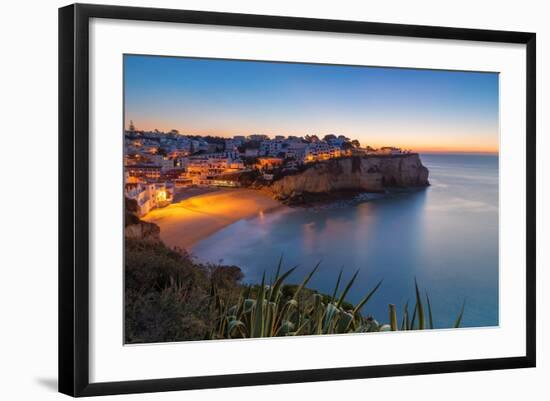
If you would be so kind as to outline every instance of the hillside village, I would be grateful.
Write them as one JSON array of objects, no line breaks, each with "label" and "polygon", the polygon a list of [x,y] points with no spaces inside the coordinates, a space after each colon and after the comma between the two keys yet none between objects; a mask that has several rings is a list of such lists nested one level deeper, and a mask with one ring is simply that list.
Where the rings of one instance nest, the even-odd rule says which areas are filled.
[{"label": "hillside village", "polygon": [[312,163],[351,156],[389,156],[410,153],[394,147],[384,147],[377,149],[361,146],[357,140],[352,140],[342,135],[326,135],[321,138],[315,135],[307,135],[303,137],[278,135],[272,138],[261,134],[247,135],[238,135],[228,138],[210,136],[182,135],[176,129],[169,132],[137,130],[131,123],[129,129],[124,132],[124,168],[125,196],[136,201],[139,215],[143,216],[151,210],[171,203],[177,188],[198,187],[234,187],[243,186],[243,177],[248,177],[268,183],[279,177],[291,174]]}]

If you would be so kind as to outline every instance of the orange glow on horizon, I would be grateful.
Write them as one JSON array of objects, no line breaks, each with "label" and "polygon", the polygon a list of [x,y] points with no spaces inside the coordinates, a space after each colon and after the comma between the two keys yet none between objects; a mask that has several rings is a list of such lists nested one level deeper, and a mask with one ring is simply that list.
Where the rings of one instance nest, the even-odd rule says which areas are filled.
[{"label": "orange glow on horizon", "polygon": [[[436,126],[391,126],[386,127],[375,125],[367,127],[359,133],[355,127],[346,127],[342,130],[332,129],[313,129],[309,130],[301,129],[290,129],[286,127],[271,130],[257,129],[253,127],[231,128],[192,126],[180,127],[177,121],[146,120],[138,123],[134,120],[137,129],[147,131],[153,131],[157,129],[162,132],[168,132],[173,129],[177,129],[182,135],[216,136],[230,138],[236,135],[264,134],[272,138],[277,135],[292,136],[302,136],[315,134],[320,137],[330,133],[341,134],[353,139],[358,139],[362,147],[370,146],[376,148],[387,146],[393,146],[419,153],[465,153],[498,154],[499,150],[498,141],[498,130],[487,126],[481,129],[465,126],[452,129],[446,129]],[[452,135],[439,135],[440,131]]]}]

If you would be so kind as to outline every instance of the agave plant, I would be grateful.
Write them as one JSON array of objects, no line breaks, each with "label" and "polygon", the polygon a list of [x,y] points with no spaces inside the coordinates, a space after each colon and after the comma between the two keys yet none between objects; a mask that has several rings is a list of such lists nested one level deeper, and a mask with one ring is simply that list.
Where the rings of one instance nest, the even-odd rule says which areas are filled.
[{"label": "agave plant", "polygon": [[[424,306],[417,281],[415,279],[415,295],[416,299],[415,306],[413,311],[412,318],[409,317],[408,302],[406,302],[403,308],[403,313],[400,328],[397,328],[397,315],[395,305],[389,305],[389,319],[391,323],[391,330],[394,331],[401,330],[399,331],[414,330],[434,329],[434,322],[431,304],[429,296],[427,292],[425,292],[425,297],[428,315],[427,319],[428,327],[426,327],[426,322]],[[455,328],[459,328],[464,314],[465,302],[464,301],[453,326]]]},{"label": "agave plant", "polygon": [[[267,285],[264,272],[260,286],[249,286],[243,290],[237,300],[225,300],[217,293],[216,288],[212,287],[211,307],[218,317],[210,338],[245,338],[347,333],[425,329],[424,309],[418,286],[415,280],[416,302],[412,318],[409,319],[407,303],[404,308],[401,328],[398,328],[396,305],[389,305],[389,324],[380,324],[371,317],[364,317],[360,312],[381,286],[382,281],[378,282],[355,306],[344,301],[359,274],[357,270],[339,294],[339,288],[343,271],[339,273],[333,293],[330,297],[314,292],[304,290],[311,279],[320,266],[320,262],[314,267],[290,296],[284,296],[283,291],[284,281],[296,270],[297,266],[293,267],[281,274],[282,256],[279,261],[274,279]],[[426,293],[429,319],[429,328],[433,328],[433,322],[430,301]],[[455,326],[459,326],[464,310],[464,304]]]}]

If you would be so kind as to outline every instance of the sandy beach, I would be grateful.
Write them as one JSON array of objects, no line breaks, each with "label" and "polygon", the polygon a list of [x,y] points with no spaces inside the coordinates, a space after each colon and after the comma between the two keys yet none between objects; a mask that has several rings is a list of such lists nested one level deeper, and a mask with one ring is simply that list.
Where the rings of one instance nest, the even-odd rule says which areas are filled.
[{"label": "sandy beach", "polygon": [[217,190],[192,196],[187,198],[179,193],[181,201],[159,209],[155,209],[141,219],[157,224],[160,228],[161,239],[168,245],[188,249],[201,240],[229,225],[241,219],[251,218],[276,208],[286,207],[260,191],[248,189],[217,189]]}]

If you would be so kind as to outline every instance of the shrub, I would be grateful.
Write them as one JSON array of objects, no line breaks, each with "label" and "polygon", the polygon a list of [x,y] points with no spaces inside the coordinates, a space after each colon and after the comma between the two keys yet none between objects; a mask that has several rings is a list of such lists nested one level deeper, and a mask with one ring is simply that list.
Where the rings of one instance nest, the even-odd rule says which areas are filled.
[{"label": "shrub", "polygon": [[224,297],[239,289],[238,282],[243,275],[236,266],[212,266],[195,263],[188,253],[182,250],[168,248],[164,244],[127,239],[125,251],[125,339],[127,343],[161,342],[204,339],[209,336],[216,318],[210,307],[212,285],[218,286]]}]

